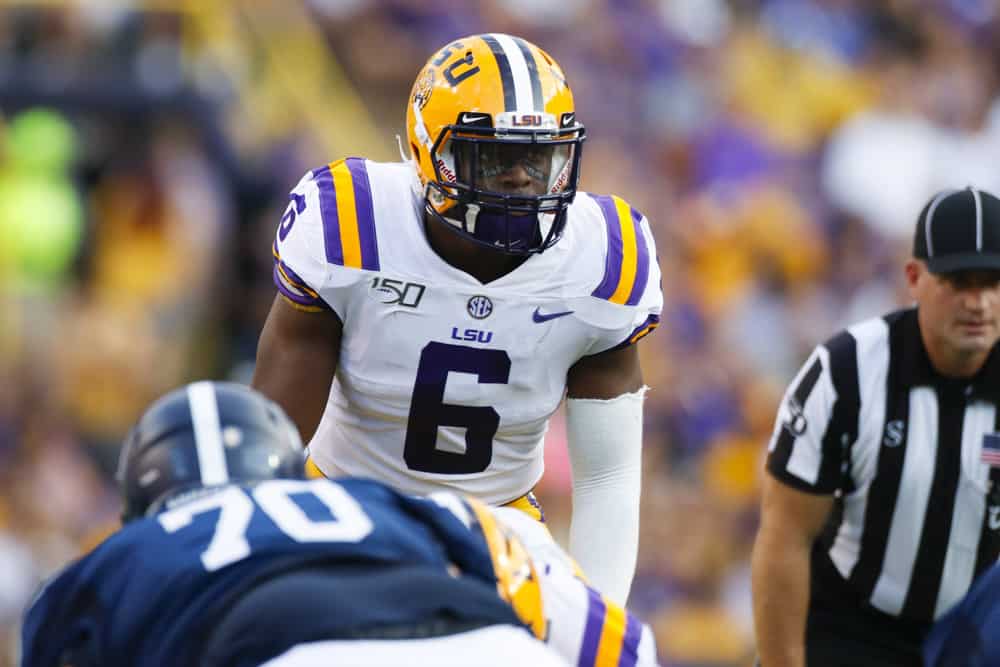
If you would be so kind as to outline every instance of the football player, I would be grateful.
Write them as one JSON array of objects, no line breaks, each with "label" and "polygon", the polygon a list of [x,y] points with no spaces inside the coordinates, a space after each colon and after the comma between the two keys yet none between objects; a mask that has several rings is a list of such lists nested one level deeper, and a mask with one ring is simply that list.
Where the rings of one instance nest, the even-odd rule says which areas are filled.
[{"label": "football player", "polygon": [[235,384],[200,382],[168,394],[150,407],[128,437],[120,458],[119,479],[124,505],[122,529],[48,583],[29,610],[23,626],[23,665],[32,667],[108,665],[290,666],[345,664],[507,665],[519,661],[534,665],[655,665],[655,649],[649,628],[584,584],[543,526],[515,509],[491,509],[480,502],[443,492],[431,498],[407,497],[372,479],[306,479],[301,442],[294,426],[278,406],[250,389]]},{"label": "football player", "polygon": [[577,119],[571,90],[559,65],[544,51],[521,38],[485,33],[456,40],[434,54],[419,73],[407,105],[408,159],[390,164],[352,157],[312,170],[293,189],[273,246],[277,294],[261,335],[253,385],[285,407],[309,445],[311,464],[327,476],[353,475],[378,478],[407,493],[423,494],[448,489],[469,493],[492,505],[511,505],[541,516],[531,491],[543,473],[543,441],[549,419],[566,394],[569,446],[574,480],[570,551],[597,587],[621,604],[627,598],[637,555],[643,396],[645,391],[636,343],[658,325],[662,299],[655,247],[648,220],[620,197],[589,194],[577,191],[584,127]]},{"label": "football player", "polygon": [[924,644],[924,664],[928,667],[986,667],[1000,664],[1000,565],[995,565],[977,579],[965,597],[950,611],[935,623]]}]

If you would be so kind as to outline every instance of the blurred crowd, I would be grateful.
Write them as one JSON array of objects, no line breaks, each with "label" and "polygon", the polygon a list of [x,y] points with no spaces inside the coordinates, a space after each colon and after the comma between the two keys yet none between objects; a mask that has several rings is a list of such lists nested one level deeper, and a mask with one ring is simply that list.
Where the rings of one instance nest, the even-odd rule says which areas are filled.
[{"label": "blurred crowd", "polygon": [[[455,37],[485,31],[514,33],[536,42],[562,64],[575,93],[578,117],[587,126],[582,185],[587,191],[620,194],[650,218],[657,241],[666,300],[662,327],[641,344],[648,394],[640,565],[630,605],[654,627],[664,664],[693,667],[749,665],[753,653],[748,566],[762,464],[781,392],[811,348],[846,324],[907,302],[900,269],[919,207],[938,189],[971,185],[1000,193],[1000,7],[992,0],[505,0],[309,0],[249,3],[121,2],[94,7],[80,2],[17,2],[0,6],[0,504],[0,666],[11,659],[18,616],[41,579],[115,528],[119,507],[113,483],[118,444],[146,403],[182,382],[198,378],[249,379],[260,325],[271,301],[270,241],[288,191],[308,168],[348,155],[396,160],[395,135],[404,132],[404,106],[413,78],[431,51]],[[565,534],[570,488],[563,430],[557,417],[549,434],[548,471],[540,490],[556,536]]]}]

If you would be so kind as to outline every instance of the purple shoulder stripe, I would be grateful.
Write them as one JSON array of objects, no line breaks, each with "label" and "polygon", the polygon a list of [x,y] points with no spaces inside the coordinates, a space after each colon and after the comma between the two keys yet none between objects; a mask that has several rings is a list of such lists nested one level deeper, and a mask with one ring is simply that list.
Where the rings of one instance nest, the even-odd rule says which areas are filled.
[{"label": "purple shoulder stripe", "polygon": [[371,186],[364,158],[352,157],[345,160],[352,177],[357,218],[358,235],[361,251],[363,269],[375,271],[379,270],[379,262]]},{"label": "purple shoulder stripe", "polygon": [[615,293],[622,270],[623,256],[623,244],[618,216],[613,199],[609,196],[590,194],[600,207],[604,217],[608,233],[608,253],[606,259],[605,273],[602,281],[591,295],[607,300]]},{"label": "purple shoulder stripe", "polygon": [[638,304],[645,290],[648,281],[649,265],[649,248],[641,224],[642,214],[630,206],[631,220],[633,225],[637,251],[636,264],[636,271],[632,289],[626,303],[628,305],[634,305]]},{"label": "purple shoulder stripe", "polygon": [[318,188],[320,211],[323,228],[326,258],[328,262],[339,265],[343,265],[344,261],[337,204],[337,197],[330,165],[326,165],[313,171],[313,179]]},{"label": "purple shoulder stripe", "polygon": [[[342,163],[335,163],[313,170],[313,178],[317,185],[319,193],[320,213],[322,218],[326,258],[329,263],[375,271],[379,270],[379,263],[372,193],[371,186],[364,158],[350,157]],[[345,166],[350,175],[351,191],[340,194],[349,200],[353,195],[354,211],[344,211],[351,218],[341,221],[338,206],[338,195],[333,170],[338,170],[338,179],[345,188],[340,171]],[[358,248],[345,252],[342,227],[347,230],[356,229]],[[360,266],[356,260],[360,250]],[[345,262],[345,256],[352,258]],[[349,243],[353,244],[353,234]]]}]

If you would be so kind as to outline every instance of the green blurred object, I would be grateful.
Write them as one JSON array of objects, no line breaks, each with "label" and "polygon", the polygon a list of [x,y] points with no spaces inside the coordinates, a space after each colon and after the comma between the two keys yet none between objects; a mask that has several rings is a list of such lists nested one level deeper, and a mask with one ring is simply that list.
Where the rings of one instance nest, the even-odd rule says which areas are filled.
[{"label": "green blurred object", "polygon": [[84,219],[82,205],[69,173],[77,145],[75,130],[62,115],[47,109],[32,109],[18,114],[10,121],[3,139],[3,158],[0,162],[0,282],[5,290],[20,292],[49,292],[63,285],[80,246]]},{"label": "green blurred object", "polygon": [[16,115],[9,124],[4,142],[5,167],[14,166],[19,168],[49,172],[61,176],[64,169],[70,166],[76,152],[76,132],[70,123],[60,114],[51,110],[38,108],[25,111]]}]

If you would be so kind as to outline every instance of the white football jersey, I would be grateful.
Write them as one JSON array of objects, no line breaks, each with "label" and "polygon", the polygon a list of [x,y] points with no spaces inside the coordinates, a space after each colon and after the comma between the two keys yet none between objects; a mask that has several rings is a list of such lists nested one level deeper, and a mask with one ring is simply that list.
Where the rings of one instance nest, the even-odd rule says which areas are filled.
[{"label": "white football jersey", "polygon": [[582,357],[633,343],[657,326],[662,302],[655,248],[647,220],[620,198],[578,193],[569,210],[564,236],[554,247],[531,257],[511,273],[485,284],[445,262],[426,240],[415,171],[409,163],[378,163],[352,157],[309,172],[293,190],[274,245],[276,283],[283,296],[305,310],[333,309],[344,325],[337,371],[323,418],[309,446],[314,461],[327,476],[350,475],[377,478],[407,493],[424,494],[445,488],[466,492],[494,505],[509,502],[531,490],[543,473],[542,445],[549,418],[564,396],[568,369]]}]

